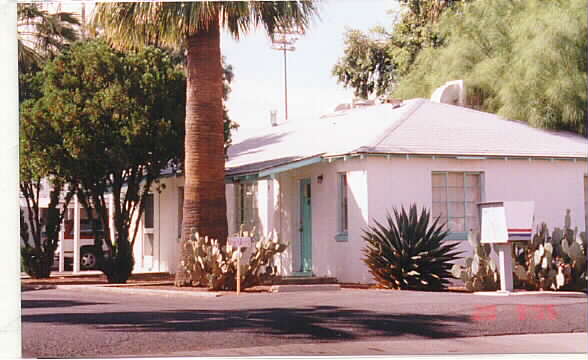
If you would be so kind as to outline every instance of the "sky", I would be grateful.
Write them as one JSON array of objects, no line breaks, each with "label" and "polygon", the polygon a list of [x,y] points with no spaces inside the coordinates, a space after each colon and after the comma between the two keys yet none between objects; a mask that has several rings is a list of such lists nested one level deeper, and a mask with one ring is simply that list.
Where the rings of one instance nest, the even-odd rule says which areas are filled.
[{"label": "sky", "polygon": [[[330,111],[338,104],[351,101],[353,97],[353,90],[344,89],[331,74],[332,69],[344,52],[344,36],[346,29],[368,30],[378,24],[390,30],[394,15],[388,14],[388,10],[399,8],[396,0],[323,0],[319,9],[319,19],[315,19],[305,35],[299,38],[295,45],[296,50],[287,54],[288,110],[289,121],[300,121],[318,117],[323,114]],[[224,33],[221,39],[221,47],[226,63],[232,65],[235,77],[231,85],[232,90],[227,103],[230,118],[240,124],[242,130],[261,128],[270,126],[270,110],[277,110],[278,122],[284,122],[284,73],[283,52],[272,49],[270,40],[263,31],[257,31],[236,41],[228,34]]]},{"label": "sky", "polygon": [[[394,17],[389,11],[398,9],[398,0],[320,0],[319,4],[319,16],[314,18],[306,34],[300,37],[295,45],[295,51],[287,52],[288,112],[289,121],[308,121],[330,111],[338,104],[352,101],[353,91],[349,89],[344,89],[331,74],[332,69],[344,52],[344,36],[347,29],[359,29],[365,31],[378,25],[390,30]],[[239,40],[235,40],[226,32],[222,33],[221,50],[226,62],[233,67],[234,78],[227,104],[230,118],[240,124],[241,132],[270,126],[270,110],[277,110],[277,118],[279,122],[284,122],[284,73],[283,52],[272,49],[270,39],[262,29],[246,35]],[[62,11],[81,12],[81,2],[86,3],[88,17],[94,6],[94,2],[78,1],[61,1],[48,4],[51,10],[55,9],[58,4]]]}]

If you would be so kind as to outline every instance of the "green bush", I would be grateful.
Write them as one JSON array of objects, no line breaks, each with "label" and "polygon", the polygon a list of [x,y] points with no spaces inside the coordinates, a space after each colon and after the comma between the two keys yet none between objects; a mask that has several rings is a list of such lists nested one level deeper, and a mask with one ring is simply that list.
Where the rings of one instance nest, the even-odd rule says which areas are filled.
[{"label": "green bush", "polygon": [[546,224],[542,223],[530,243],[517,243],[513,249],[515,260],[514,275],[515,287],[531,290],[584,290],[587,286],[587,242],[585,233],[578,234],[578,228],[571,229],[569,209],[565,218],[565,225],[564,229],[557,228],[550,234]]},{"label": "green bush", "polygon": [[21,249],[20,253],[21,257],[21,270],[28,274],[31,278],[38,279],[45,279],[50,277],[51,269],[53,265],[55,248],[56,244],[46,240],[37,243],[29,241],[29,228],[27,222],[25,221],[23,211],[20,209],[20,235]]},{"label": "green bush", "polygon": [[45,279],[50,277],[51,269],[53,265],[53,255],[42,250],[30,246],[26,247],[22,246],[21,249],[21,270],[28,274],[31,278],[38,279]]},{"label": "green bush", "polygon": [[386,226],[376,222],[374,226],[370,226],[364,232],[363,239],[368,243],[363,250],[364,260],[373,276],[380,286],[387,288],[409,290],[427,290],[432,291],[444,289],[449,282],[449,278],[453,277],[449,270],[453,267],[451,262],[458,258],[459,253],[454,252],[457,243],[446,244],[445,239],[448,233],[439,222],[439,217],[430,224],[430,214],[424,207],[418,215],[416,205],[411,205],[408,215],[404,208],[399,212],[394,208],[394,219],[388,213]]},{"label": "green bush", "polygon": [[109,283],[126,283],[130,276],[131,276],[134,265],[134,259],[129,240],[119,239],[112,247],[112,252],[103,252],[101,246],[95,246],[97,258],[97,268],[105,274]]},{"label": "green bush", "polygon": [[[230,245],[221,246],[218,241],[207,237],[202,237],[195,233],[192,239],[183,242],[182,257],[179,269],[182,276],[176,277],[176,286],[203,286],[213,290],[236,290],[237,259],[240,254],[237,248]],[[248,260],[240,262],[240,271],[241,289],[249,288],[271,279],[277,274],[277,268],[271,264],[272,258],[286,249],[286,244],[280,243],[276,237],[272,239],[262,238],[254,242],[251,255]]]}]

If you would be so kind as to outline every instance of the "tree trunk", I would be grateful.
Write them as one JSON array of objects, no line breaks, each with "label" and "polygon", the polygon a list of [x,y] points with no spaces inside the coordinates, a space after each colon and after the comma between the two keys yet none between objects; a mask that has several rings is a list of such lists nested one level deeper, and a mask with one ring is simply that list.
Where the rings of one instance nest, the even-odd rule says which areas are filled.
[{"label": "tree trunk", "polygon": [[187,91],[185,129],[185,161],[184,165],[185,177],[182,234],[182,241],[189,239],[195,230],[201,235],[218,239],[222,244],[226,243],[227,231],[226,206],[224,176],[224,148],[223,97],[223,86],[220,47],[220,33],[218,21],[213,21],[207,30],[202,30],[187,39],[188,50],[187,55]]}]

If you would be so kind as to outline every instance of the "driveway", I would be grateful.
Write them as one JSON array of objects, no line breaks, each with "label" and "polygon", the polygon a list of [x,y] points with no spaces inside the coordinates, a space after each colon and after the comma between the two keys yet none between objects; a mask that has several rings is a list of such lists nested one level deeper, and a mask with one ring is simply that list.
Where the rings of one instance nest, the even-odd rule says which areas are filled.
[{"label": "driveway", "polygon": [[587,300],[584,294],[569,293],[505,296],[489,296],[455,293],[430,293],[424,292],[344,289],[340,291],[285,293],[262,293],[210,298],[176,295],[119,294],[113,292],[83,291],[53,289],[22,292],[22,317],[23,357],[104,357],[138,355],[193,354],[207,354],[216,349],[279,346],[298,344],[366,342],[429,339],[447,339],[493,335],[586,332]]}]

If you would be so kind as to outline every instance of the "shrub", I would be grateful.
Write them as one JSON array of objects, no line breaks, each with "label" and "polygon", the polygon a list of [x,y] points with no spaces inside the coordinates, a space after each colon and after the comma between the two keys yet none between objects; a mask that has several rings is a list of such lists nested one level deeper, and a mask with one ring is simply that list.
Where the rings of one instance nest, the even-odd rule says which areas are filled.
[{"label": "shrub", "polygon": [[50,278],[51,270],[54,260],[54,254],[57,243],[42,237],[40,232],[37,233],[37,241],[30,241],[29,231],[29,227],[26,221],[25,222],[23,211],[20,209],[20,239],[21,246],[20,250],[21,267],[21,271],[23,271],[32,278],[37,279],[41,279]]},{"label": "shrub", "polygon": [[131,276],[134,265],[134,258],[129,241],[124,239],[119,239],[116,243],[113,244],[113,249],[112,253],[103,251],[100,245],[95,246],[98,263],[97,264],[97,268],[105,274],[109,283],[126,283],[130,276]]},{"label": "shrub", "polygon": [[570,223],[570,214],[568,209],[565,219],[565,229],[555,228],[551,235],[546,224],[542,222],[530,243],[515,244],[514,251],[515,261],[514,274],[515,286],[531,290],[582,290],[587,288],[587,264],[586,253],[587,245],[585,232],[578,235],[578,228],[572,229]]},{"label": "shrub", "polygon": [[[229,245],[221,246],[218,241],[207,237],[202,237],[196,232],[191,240],[183,242],[182,257],[179,271],[183,272],[182,276],[177,277],[176,286],[203,286],[213,290],[236,290],[237,259],[240,254],[239,249]],[[247,262],[243,261],[240,265],[241,269],[240,277],[242,289],[254,286],[271,279],[277,274],[277,268],[270,263],[273,257],[286,249],[286,245],[280,242],[274,237],[270,239],[262,238],[253,242],[251,255]]]},{"label": "shrub", "polygon": [[21,249],[21,270],[23,271],[32,278],[37,279],[45,279],[50,277],[51,269],[53,262],[53,255],[45,253],[40,249],[32,247],[23,247]]},{"label": "shrub", "polygon": [[362,250],[365,256],[363,260],[379,285],[386,288],[410,290],[443,290],[450,281],[446,280],[453,277],[449,270],[452,266],[452,261],[457,259],[459,254],[454,251],[457,243],[445,244],[445,239],[448,233],[439,222],[439,217],[430,224],[430,214],[424,207],[418,216],[416,205],[411,205],[408,215],[404,208],[399,212],[394,208],[394,219],[388,213],[386,226],[376,222],[374,226],[370,226],[364,232],[363,239],[367,242],[367,246]]},{"label": "shrub", "polygon": [[469,231],[468,236],[468,240],[474,251],[474,255],[465,259],[465,267],[458,264],[453,265],[451,272],[453,276],[464,281],[467,291],[491,291],[498,290],[500,286],[500,282],[499,273],[495,261],[489,257],[492,249],[490,244],[481,244],[479,235]]}]

